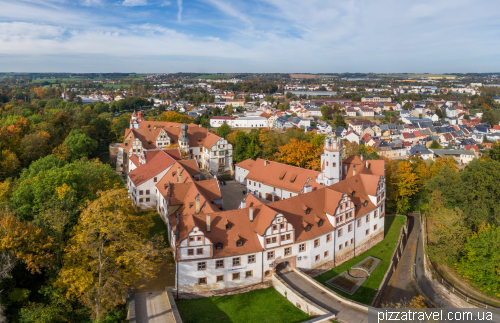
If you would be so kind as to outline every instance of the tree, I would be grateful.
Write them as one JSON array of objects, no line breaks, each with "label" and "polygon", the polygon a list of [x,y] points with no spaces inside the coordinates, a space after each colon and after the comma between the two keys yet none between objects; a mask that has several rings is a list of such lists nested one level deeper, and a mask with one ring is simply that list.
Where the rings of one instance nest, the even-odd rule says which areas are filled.
[{"label": "tree", "polygon": [[359,156],[363,156],[364,159],[369,160],[378,160],[379,158],[378,151],[374,148],[370,146],[362,145],[360,145],[358,150]]},{"label": "tree", "polygon": [[488,152],[488,156],[492,159],[498,161],[500,161],[500,142],[498,141],[492,145],[492,150],[491,148]]},{"label": "tree", "polygon": [[341,127],[346,128],[347,125],[346,124],[343,116],[341,115],[336,115],[334,119],[333,123],[335,127],[336,128]]},{"label": "tree", "polygon": [[232,105],[228,105],[225,107],[226,113],[227,115],[231,116],[233,114],[234,110],[233,106]]},{"label": "tree", "polygon": [[325,121],[331,118],[332,112],[330,107],[326,105],[322,105],[320,108],[320,110],[322,114],[322,119]]},{"label": "tree", "polygon": [[275,133],[268,129],[262,129],[260,132],[259,136],[259,140],[262,151],[262,158],[268,160],[273,160],[274,156],[278,150],[278,141],[276,137]]},{"label": "tree", "polygon": [[14,153],[9,150],[4,150],[0,156],[0,180],[2,181],[9,177],[14,176],[18,173],[18,169],[20,168],[21,164],[18,158],[15,153]]},{"label": "tree", "polygon": [[67,294],[77,297],[82,303],[91,308],[95,319],[101,320],[104,314],[115,306],[125,302],[128,288],[142,277],[154,277],[158,264],[166,260],[168,251],[162,236],[156,236],[148,239],[149,229],[155,225],[151,217],[138,215],[125,189],[116,189],[99,193],[99,197],[93,203],[88,203],[80,218],[72,236],[69,240],[64,258],[64,265],[59,274],[56,286],[67,289]]},{"label": "tree", "polygon": [[499,124],[499,118],[491,111],[484,111],[483,114],[482,118],[482,122],[486,123],[492,127]]},{"label": "tree", "polygon": [[227,137],[230,133],[231,132],[231,128],[225,121],[221,126],[217,128],[216,133],[221,137],[225,139],[227,139]]},{"label": "tree", "polygon": [[463,212],[457,207],[450,209],[446,208],[447,203],[445,199],[442,195],[441,191],[437,190],[433,192],[430,202],[429,214],[433,221],[432,232],[432,240],[429,247],[430,254],[439,262],[442,260],[450,264],[454,264],[459,258],[466,240],[470,233],[470,229],[465,224]]},{"label": "tree", "polygon": [[313,166],[310,163],[319,158],[320,154],[322,153],[322,149],[316,147],[313,143],[299,140],[295,139],[291,139],[289,143],[283,146],[279,147],[278,161],[288,164],[304,168],[307,166]]},{"label": "tree", "polygon": [[489,295],[500,297],[500,281],[498,264],[500,263],[500,227],[488,224],[480,227],[477,233],[473,233],[467,240],[464,247],[464,256],[458,264],[458,271],[473,284],[480,288],[484,292]]},{"label": "tree", "polygon": [[430,146],[429,147],[429,148],[434,149],[442,149],[441,145],[435,140],[433,140]]},{"label": "tree", "polygon": [[183,160],[188,160],[189,158],[190,157],[188,152],[184,149],[180,149],[180,148],[179,144],[171,144],[167,146],[163,149],[165,150],[178,149],[180,152],[182,161]]},{"label": "tree", "polygon": [[412,164],[408,161],[403,160],[398,162],[393,175],[393,182],[397,196],[397,200],[396,204],[398,213],[403,214],[407,213],[411,207],[410,201],[413,195],[418,192],[418,180],[417,176],[413,171]]},{"label": "tree", "polygon": [[193,123],[194,119],[186,115],[183,115],[178,113],[174,111],[166,111],[168,112],[163,112],[157,119],[158,121],[162,121],[178,123]]},{"label": "tree", "polygon": [[21,157],[26,168],[34,161],[46,155],[48,151],[48,145],[50,138],[50,134],[41,130],[36,132],[25,136],[21,139],[20,145]]},{"label": "tree", "polygon": [[68,149],[70,160],[73,161],[79,159],[83,157],[87,157],[93,154],[93,152],[97,149],[98,145],[97,141],[86,136],[82,130],[76,129],[78,130],[72,130],[68,136],[63,143]]},{"label": "tree", "polygon": [[402,108],[405,110],[408,110],[414,107],[413,103],[410,101],[409,101],[405,103]]}]

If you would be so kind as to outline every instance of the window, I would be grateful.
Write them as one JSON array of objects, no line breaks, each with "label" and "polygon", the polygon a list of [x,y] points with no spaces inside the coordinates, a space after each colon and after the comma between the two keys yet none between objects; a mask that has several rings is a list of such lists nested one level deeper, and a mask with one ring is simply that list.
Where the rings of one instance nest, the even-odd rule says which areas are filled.
[{"label": "window", "polygon": [[299,247],[299,252],[302,252],[306,250],[306,246],[304,242],[303,244],[300,244]]},{"label": "window", "polygon": [[150,198],[146,198],[146,202],[150,202]]},{"label": "window", "polygon": [[249,185],[251,185],[251,181],[249,181]]},{"label": "window", "polygon": [[224,275],[220,275],[216,277],[216,281],[217,283],[222,282],[224,282]]},{"label": "window", "polygon": [[361,221],[363,220],[359,219],[357,221],[357,226],[360,227],[361,225]]},{"label": "window", "polygon": [[255,188],[256,184],[254,181],[254,186]]},{"label": "window", "polygon": [[276,192],[276,188],[274,186],[273,191]]},{"label": "window", "polygon": [[197,241],[201,241],[202,239],[201,235],[200,237],[199,235],[197,238]]},{"label": "window", "polygon": [[207,278],[205,277],[201,278],[198,278],[198,283],[199,285],[203,285],[207,283]]},{"label": "window", "polygon": [[238,240],[236,243],[236,246],[239,247],[243,246],[243,241],[242,240]]},{"label": "window", "polygon": [[345,247],[349,246],[348,245],[348,241],[345,242]]},{"label": "window", "polygon": [[269,238],[266,239],[266,244],[270,244],[271,243],[271,239]]},{"label": "window", "polygon": [[216,269],[223,268],[224,268],[224,260],[216,260]]},{"label": "window", "polygon": [[269,277],[271,275],[271,271],[267,270],[269,271],[265,271],[264,275],[266,276],[264,277]]},{"label": "window", "polygon": [[354,238],[351,238],[351,239],[350,243],[353,244],[354,242]]},{"label": "window", "polygon": [[284,250],[284,254],[285,256],[289,256],[291,253],[291,248],[285,248]]},{"label": "window", "polygon": [[324,253],[324,258],[328,257],[329,253],[330,252],[326,251]]},{"label": "window", "polygon": [[348,227],[348,232],[351,232],[352,230],[352,224],[349,224]]},{"label": "window", "polygon": [[326,165],[327,167],[329,164],[327,160]]},{"label": "window", "polygon": [[226,224],[225,228],[227,229],[225,230],[230,230],[231,229],[231,225],[229,222],[228,224]]},{"label": "window", "polygon": [[206,268],[206,262],[199,262],[198,265],[198,270],[205,270]]},{"label": "window", "polygon": [[326,241],[329,242],[331,241],[331,234],[328,234],[326,237]]},{"label": "window", "polygon": [[143,202],[143,198],[140,198],[139,201],[141,204]]},{"label": "window", "polygon": [[343,246],[341,243],[339,246],[339,250],[342,250]]},{"label": "window", "polygon": [[237,257],[232,259],[233,266],[237,266],[240,265],[241,261],[240,263],[240,257]]},{"label": "window", "polygon": [[194,240],[194,237],[190,237],[189,240],[191,242],[195,241]]},{"label": "window", "polygon": [[259,183],[259,188],[261,188],[261,183]]},{"label": "window", "polygon": [[314,242],[314,246],[315,248],[319,246],[320,244],[320,239],[318,238],[319,239],[315,239]]},{"label": "window", "polygon": [[366,222],[369,222],[370,221],[370,217],[369,213],[366,217]]},{"label": "window", "polygon": [[377,210],[375,210],[374,213],[374,218],[377,218]]},{"label": "window", "polygon": [[286,234],[286,240],[290,240],[291,239],[291,235],[290,234]]},{"label": "window", "polygon": [[197,253],[196,251],[197,255],[203,255],[203,248],[197,248]]},{"label": "window", "polygon": [[276,243],[277,241],[277,237],[272,237],[272,243]]},{"label": "window", "polygon": [[255,255],[249,255],[248,258],[248,263],[255,263]]},{"label": "window", "polygon": [[290,193],[290,197],[292,197],[292,193]]},{"label": "window", "polygon": [[285,227],[284,223],[281,223],[280,225],[280,229],[284,229]]},{"label": "window", "polygon": [[140,190],[139,193],[139,195],[143,195],[143,190]]},{"label": "window", "polygon": [[338,232],[338,237],[341,237],[343,233],[343,229],[341,228],[339,228],[337,232]]},{"label": "window", "polygon": [[315,261],[319,261],[320,259],[320,255],[316,255],[315,257]]},{"label": "window", "polygon": [[277,225],[273,225],[273,231],[276,230],[277,230]]},{"label": "window", "polygon": [[221,250],[223,248],[223,244],[220,242],[216,244],[216,250]]},{"label": "window", "polygon": [[267,259],[270,260],[274,259],[274,251],[271,251],[267,253]]},{"label": "window", "polygon": [[374,231],[378,230],[377,229],[377,225],[374,225]]},{"label": "window", "polygon": [[245,274],[245,278],[249,278],[253,276],[253,271],[246,271]]},{"label": "window", "polygon": [[187,251],[188,256],[190,256],[194,255],[194,249],[188,249],[188,253]]},{"label": "window", "polygon": [[232,275],[232,279],[235,280],[239,280],[240,278],[240,273],[233,273]]},{"label": "window", "polygon": [[157,182],[157,177],[154,177],[154,182]]},{"label": "window", "polygon": [[150,194],[150,190],[146,190],[146,195],[149,195]]},{"label": "window", "polygon": [[368,235],[369,234],[369,230],[371,229],[367,229],[365,233],[365,235]]},{"label": "window", "polygon": [[332,163],[332,167],[336,167],[336,163]]}]

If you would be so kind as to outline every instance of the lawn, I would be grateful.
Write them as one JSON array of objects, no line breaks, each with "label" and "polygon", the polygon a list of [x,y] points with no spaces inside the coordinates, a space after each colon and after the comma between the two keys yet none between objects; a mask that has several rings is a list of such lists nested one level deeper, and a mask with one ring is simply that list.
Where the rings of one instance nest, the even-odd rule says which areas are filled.
[{"label": "lawn", "polygon": [[[390,259],[394,251],[395,245],[398,241],[401,228],[405,222],[405,216],[386,216],[385,221],[385,236],[384,240],[362,254],[344,263],[337,267],[330,270],[319,276],[314,278],[327,287],[346,298],[365,304],[369,305],[375,296],[382,280],[390,264]],[[347,270],[364,259],[369,256],[373,256],[382,260],[373,273],[367,279],[354,295],[349,295],[340,291],[325,283],[328,280]]]},{"label": "lawn", "polygon": [[160,235],[164,237],[165,242],[168,242],[168,230],[166,225],[161,218],[159,214],[155,211],[154,212],[152,216],[154,222],[154,226],[150,229],[150,236]]},{"label": "lawn", "polygon": [[256,290],[244,293],[227,296],[216,296],[207,298],[193,299],[189,300],[183,299],[176,301],[180,314],[184,323],[212,322],[229,323],[291,323],[303,322],[309,320],[310,316],[298,309],[272,287],[264,289]]}]

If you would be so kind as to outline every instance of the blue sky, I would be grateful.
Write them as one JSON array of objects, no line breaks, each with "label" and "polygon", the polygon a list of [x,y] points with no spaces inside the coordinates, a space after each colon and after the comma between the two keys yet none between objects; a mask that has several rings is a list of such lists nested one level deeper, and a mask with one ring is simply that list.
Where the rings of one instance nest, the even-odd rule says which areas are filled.
[{"label": "blue sky", "polygon": [[340,72],[500,72],[500,1],[496,0],[303,0],[82,0],[0,0],[0,71],[7,72],[223,72],[306,72],[317,73]]}]

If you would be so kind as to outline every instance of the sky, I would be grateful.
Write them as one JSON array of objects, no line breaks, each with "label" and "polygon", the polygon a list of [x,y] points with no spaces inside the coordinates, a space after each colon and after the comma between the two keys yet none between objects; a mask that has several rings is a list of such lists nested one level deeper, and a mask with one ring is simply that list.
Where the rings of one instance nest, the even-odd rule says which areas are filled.
[{"label": "sky", "polygon": [[0,72],[55,72],[90,73],[126,72],[149,73],[186,72],[207,73],[341,73],[345,72],[404,73],[500,72],[500,1],[494,0],[216,0],[0,0]]}]

